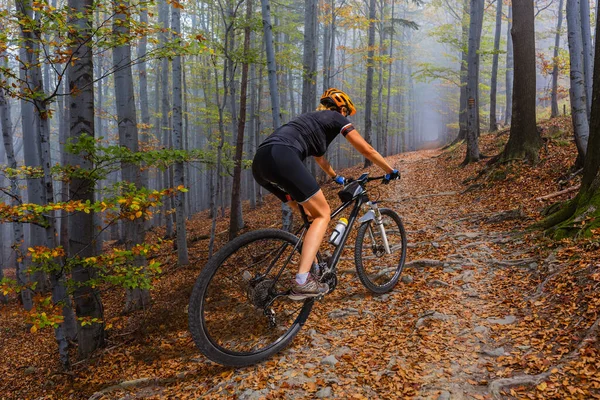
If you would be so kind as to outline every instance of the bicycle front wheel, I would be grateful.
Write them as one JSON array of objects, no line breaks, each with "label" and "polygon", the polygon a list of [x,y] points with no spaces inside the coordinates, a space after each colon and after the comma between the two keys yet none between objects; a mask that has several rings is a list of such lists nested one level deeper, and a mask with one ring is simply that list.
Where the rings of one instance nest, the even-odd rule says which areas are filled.
[{"label": "bicycle front wheel", "polygon": [[359,228],[355,247],[355,262],[359,278],[364,286],[372,292],[380,294],[388,292],[397,284],[405,264],[407,242],[406,235],[401,219],[395,211],[383,207],[380,211],[382,216],[382,221],[390,250],[390,254],[386,253],[382,234],[379,226],[372,220],[364,222]]},{"label": "bicycle front wheel", "polygon": [[247,233],[230,242],[214,255],[202,271],[194,286],[190,301],[188,314],[190,331],[199,350],[212,361],[228,366],[245,366],[257,363],[277,352],[287,345],[298,332],[306,320],[312,308],[314,300],[292,301],[287,296],[299,264],[300,248],[297,237],[288,232],[272,229],[265,229]]}]

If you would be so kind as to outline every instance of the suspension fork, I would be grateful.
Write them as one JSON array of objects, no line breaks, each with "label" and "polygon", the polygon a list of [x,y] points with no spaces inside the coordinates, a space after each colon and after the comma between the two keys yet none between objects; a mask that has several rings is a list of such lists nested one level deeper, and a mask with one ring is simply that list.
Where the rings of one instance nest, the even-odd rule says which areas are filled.
[{"label": "suspension fork", "polygon": [[[380,231],[384,247],[386,254],[391,254],[391,252],[389,244],[383,223],[383,219],[380,211],[378,207],[376,202],[369,201],[367,203],[371,208],[373,212],[373,218],[372,218],[375,222],[375,224]],[[369,233],[374,244],[375,242],[373,235],[373,232],[369,228]]]}]

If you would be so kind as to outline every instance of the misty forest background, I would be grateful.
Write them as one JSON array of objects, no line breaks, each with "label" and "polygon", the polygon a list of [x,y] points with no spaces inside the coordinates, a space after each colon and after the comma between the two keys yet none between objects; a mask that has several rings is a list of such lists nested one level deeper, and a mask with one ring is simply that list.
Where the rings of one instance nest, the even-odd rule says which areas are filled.
[{"label": "misty forest background", "polygon": [[[332,86],[348,92],[359,110],[351,120],[360,133],[384,156],[467,141],[465,164],[483,159],[477,143],[480,133],[511,125],[510,140],[496,162],[524,159],[534,162],[542,141],[534,123],[539,120],[571,113],[578,152],[576,170],[585,167],[591,116],[597,2],[592,0],[429,0],[376,0],[184,1],[0,0],[0,122],[2,129],[0,189],[0,302],[18,294],[32,330],[54,327],[62,365],[70,367],[69,344],[77,340],[79,357],[85,358],[104,345],[105,332],[100,286],[120,285],[128,292],[123,309],[126,313],[149,305],[152,277],[161,271],[151,255],[161,246],[174,246],[180,265],[187,264],[186,219],[199,212],[209,210],[209,255],[213,253],[217,217],[230,215],[229,238],[244,228],[243,201],[252,209],[261,205],[266,194],[254,181],[248,166],[259,143],[275,128],[302,113],[316,109],[321,92]],[[366,162],[341,136],[329,147],[328,158],[335,170]],[[576,212],[572,209],[547,224],[558,224]],[[310,161],[307,165],[321,181],[326,176]],[[290,210],[283,209],[283,222],[289,225]]]}]

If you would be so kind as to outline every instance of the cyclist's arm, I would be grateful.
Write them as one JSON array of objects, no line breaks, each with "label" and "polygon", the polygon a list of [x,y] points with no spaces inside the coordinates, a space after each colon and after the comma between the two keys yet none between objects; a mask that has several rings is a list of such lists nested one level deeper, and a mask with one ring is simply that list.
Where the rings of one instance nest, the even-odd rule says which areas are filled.
[{"label": "cyclist's arm", "polygon": [[365,157],[371,161],[378,166],[387,173],[390,173],[394,170],[377,151],[361,136],[357,130],[351,130],[345,137],[351,145]]},{"label": "cyclist's arm", "polygon": [[332,178],[336,178],[336,174],[335,172],[327,160],[324,156],[314,156],[314,158],[317,163],[324,172]]}]

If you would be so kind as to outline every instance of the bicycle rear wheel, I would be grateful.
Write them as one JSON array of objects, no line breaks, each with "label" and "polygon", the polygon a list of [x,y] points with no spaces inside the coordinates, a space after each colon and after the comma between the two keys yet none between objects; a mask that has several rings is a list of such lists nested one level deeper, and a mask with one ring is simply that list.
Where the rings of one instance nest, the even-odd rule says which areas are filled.
[{"label": "bicycle rear wheel", "polygon": [[405,230],[401,220],[397,213],[390,209],[383,208],[379,210],[382,215],[382,220],[391,253],[386,254],[381,232],[374,220],[366,221],[359,227],[355,247],[355,262],[359,278],[365,287],[375,293],[381,294],[391,291],[398,281],[405,263],[407,242]]},{"label": "bicycle rear wheel", "polygon": [[202,271],[194,286],[189,305],[189,328],[199,350],[212,361],[229,366],[244,366],[257,363],[284,348],[298,332],[306,320],[312,309],[314,298],[299,302],[288,299],[286,294],[297,271],[300,257],[300,245],[294,250],[299,239],[290,233],[272,228],[247,233],[230,242],[214,255]]}]

